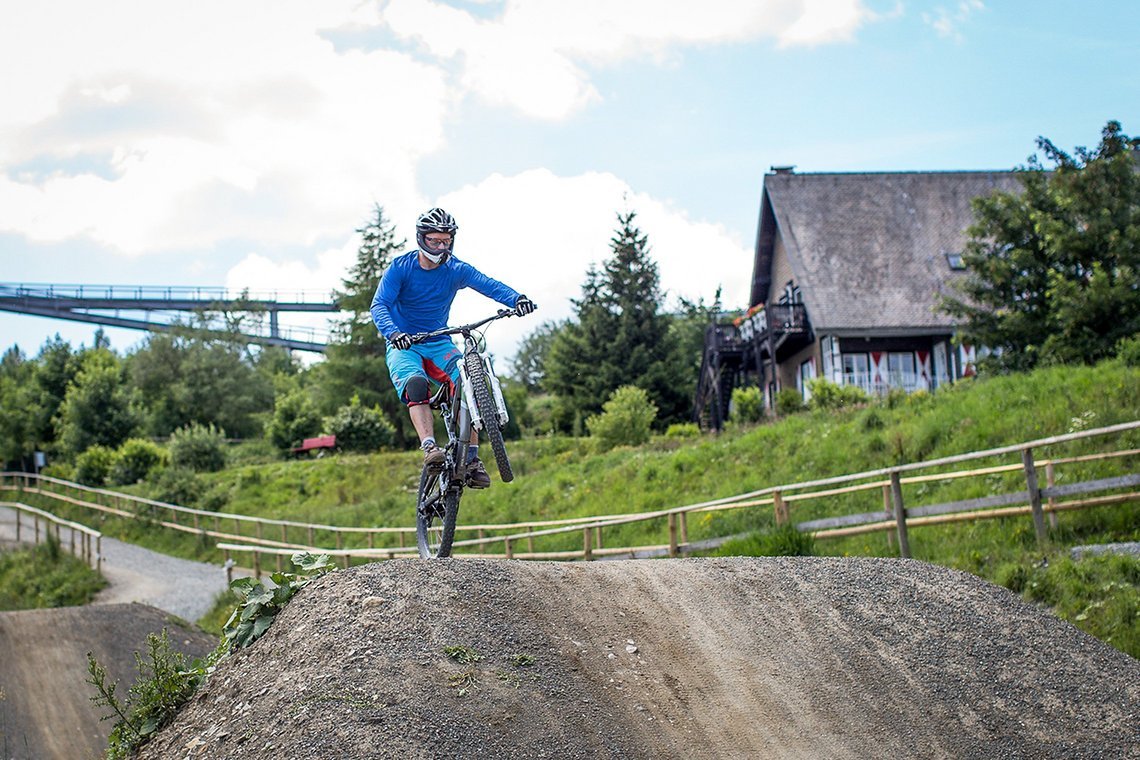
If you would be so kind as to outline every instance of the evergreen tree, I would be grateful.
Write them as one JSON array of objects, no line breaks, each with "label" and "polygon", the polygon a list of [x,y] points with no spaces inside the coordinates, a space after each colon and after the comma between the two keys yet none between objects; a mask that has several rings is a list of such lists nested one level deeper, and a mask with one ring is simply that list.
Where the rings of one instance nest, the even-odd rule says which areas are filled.
[{"label": "evergreen tree", "polygon": [[342,282],[342,289],[334,293],[340,308],[349,314],[337,323],[324,361],[312,368],[314,396],[321,414],[331,415],[357,395],[362,405],[368,408],[379,406],[396,431],[395,444],[400,447],[419,440],[390,381],[385,360],[385,342],[378,334],[370,313],[371,303],[383,273],[391,261],[407,244],[406,239],[397,239],[393,225],[386,217],[382,206],[376,204],[368,222],[356,231],[362,236],[356,262]]},{"label": "evergreen tree", "polygon": [[574,301],[577,319],[558,332],[551,343],[546,363],[546,386],[559,397],[561,407],[558,422],[562,428],[580,432],[584,419],[600,411],[604,402],[620,386],[633,385],[644,389],[660,411],[660,425],[687,418],[689,388],[680,389],[670,364],[676,355],[669,340],[670,316],[660,311],[662,296],[658,267],[651,257],[647,237],[635,226],[636,213],[618,214],[619,226],[610,242],[612,254],[600,269],[590,267],[579,299]]},{"label": "evergreen tree", "polygon": [[1110,121],[1103,130],[1100,145],[1093,151],[1078,147],[1075,158],[1056,148],[1048,139],[1038,138],[1038,148],[1054,167],[1048,171],[1034,155],[1019,176],[1025,189],[1020,193],[997,192],[974,201],[975,220],[963,259],[969,271],[957,296],[946,298],[942,308],[962,321],[961,340],[997,351],[986,361],[1000,369],[1022,371],[1043,363],[1093,362],[1112,355],[1119,341],[1140,332],[1140,171],[1140,140],[1124,135],[1118,122]]}]

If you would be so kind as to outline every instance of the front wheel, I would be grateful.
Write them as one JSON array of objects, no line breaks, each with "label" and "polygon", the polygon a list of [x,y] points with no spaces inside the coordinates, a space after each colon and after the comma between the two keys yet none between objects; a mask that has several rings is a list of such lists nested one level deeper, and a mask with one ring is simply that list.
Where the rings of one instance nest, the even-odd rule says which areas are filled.
[{"label": "front wheel", "polygon": [[483,427],[492,448],[502,482],[512,482],[514,475],[506,451],[497,408],[493,399],[489,379],[485,372],[482,360],[477,354],[467,354],[466,359],[466,367],[473,390],[476,404],[483,421]]},{"label": "front wheel", "polygon": [[425,559],[449,557],[453,543],[459,503],[459,493],[454,489],[444,489],[440,471],[424,467],[421,476],[418,494],[416,514],[417,542],[420,556]]}]

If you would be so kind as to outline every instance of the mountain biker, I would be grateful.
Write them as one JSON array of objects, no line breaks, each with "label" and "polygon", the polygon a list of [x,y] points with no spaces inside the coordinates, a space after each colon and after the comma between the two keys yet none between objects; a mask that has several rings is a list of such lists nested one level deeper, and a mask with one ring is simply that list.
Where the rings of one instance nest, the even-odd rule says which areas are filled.
[{"label": "mountain biker", "polygon": [[[520,317],[530,313],[537,307],[530,299],[454,256],[453,249],[457,228],[454,218],[443,209],[433,208],[418,217],[416,228],[417,249],[400,254],[386,269],[373,299],[370,311],[379,332],[387,341],[386,360],[392,382],[400,398],[407,404],[412,423],[421,441],[425,466],[441,466],[446,456],[434,437],[434,419],[428,403],[430,399],[429,379],[438,384],[447,382],[453,391],[460,375],[458,364],[462,354],[447,335],[413,345],[411,335],[446,328],[454,298],[460,289],[468,287],[514,310]],[[468,453],[467,486],[484,489],[490,485],[490,478],[478,455],[478,432],[472,429]]]}]

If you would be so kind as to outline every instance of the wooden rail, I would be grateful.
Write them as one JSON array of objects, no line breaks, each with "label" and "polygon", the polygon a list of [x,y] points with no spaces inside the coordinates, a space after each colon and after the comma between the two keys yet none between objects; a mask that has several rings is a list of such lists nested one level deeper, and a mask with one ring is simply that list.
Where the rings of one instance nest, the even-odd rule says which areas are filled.
[{"label": "wooden rail", "polygon": [[[81,556],[86,563],[101,572],[101,532],[79,523],[60,518],[48,512],[22,503],[3,501],[0,506],[12,509],[15,515],[15,539],[17,543],[24,541],[21,514],[29,514],[32,518],[33,543],[40,544],[40,520],[45,521],[44,532],[45,539],[53,526],[56,540],[63,546],[61,533],[62,527],[70,530],[69,549],[74,556]],[[79,540],[77,548],[77,533]]]},{"label": "wooden rail", "polygon": [[[792,513],[811,501],[866,492],[881,493],[882,510],[798,522],[794,527],[821,539],[881,531],[888,532],[902,557],[910,557],[909,527],[1031,514],[1039,541],[1044,541],[1059,512],[1120,503],[1140,498],[1136,490],[1062,502],[1058,498],[1140,487],[1140,472],[1056,486],[1057,469],[1065,465],[1138,456],[1140,448],[1037,460],[1034,453],[1048,447],[1140,430],[1140,420],[1126,423],[926,461],[803,482],[773,486],[738,495],[650,512],[503,524],[458,525],[456,531],[467,537],[454,541],[455,549],[470,551],[462,556],[492,556],[521,559],[593,559],[609,556],[643,556],[662,552],[674,557],[689,552],[688,515],[772,506],[776,524],[791,524]],[[114,514],[137,517],[142,510],[168,510],[169,519],[159,522],[163,526],[220,540],[218,548],[227,552],[251,552],[259,573],[261,553],[279,558],[295,551],[321,552],[342,558],[347,567],[352,558],[381,559],[415,556],[415,548],[405,543],[414,528],[349,528],[195,510],[41,477],[37,480],[58,487],[75,489],[118,501],[116,508],[65,496],[30,484],[38,477],[20,473],[0,473],[0,488],[25,490]],[[907,505],[903,488],[923,484],[1020,472],[1025,488],[971,499],[924,505]],[[641,546],[607,547],[602,545],[605,529],[654,520],[663,522],[667,541]],[[582,536],[580,549],[536,552],[534,540],[573,532]],[[962,470],[942,470],[948,466],[1014,454],[1021,461]],[[354,533],[368,533],[369,547],[345,548],[342,536]],[[395,534],[400,538],[398,547],[374,547],[374,535]],[[336,548],[319,548],[314,538],[318,530],[334,534]],[[216,525],[233,520],[234,533],[202,527],[207,518]],[[287,541],[286,529],[305,530],[306,541]],[[282,540],[263,538],[266,527],[278,527]],[[256,536],[242,535],[241,526],[255,525]],[[193,528],[178,521],[193,518]],[[133,510],[121,509],[123,504],[133,504]],[[492,553],[488,549],[499,546],[502,552]]]}]

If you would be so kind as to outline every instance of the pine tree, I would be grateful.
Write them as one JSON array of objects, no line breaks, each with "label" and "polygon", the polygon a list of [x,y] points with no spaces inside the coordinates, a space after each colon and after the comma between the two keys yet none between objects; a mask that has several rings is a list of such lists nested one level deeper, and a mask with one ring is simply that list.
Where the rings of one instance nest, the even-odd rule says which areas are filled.
[{"label": "pine tree", "polygon": [[342,282],[342,290],[334,291],[333,296],[342,310],[351,313],[336,324],[334,340],[339,343],[347,343],[373,354],[383,354],[384,342],[376,340],[376,330],[370,314],[371,303],[381,278],[393,256],[406,246],[406,239],[397,240],[394,226],[386,217],[382,206],[375,204],[372,217],[363,227],[355,229],[362,237],[356,262]]}]

